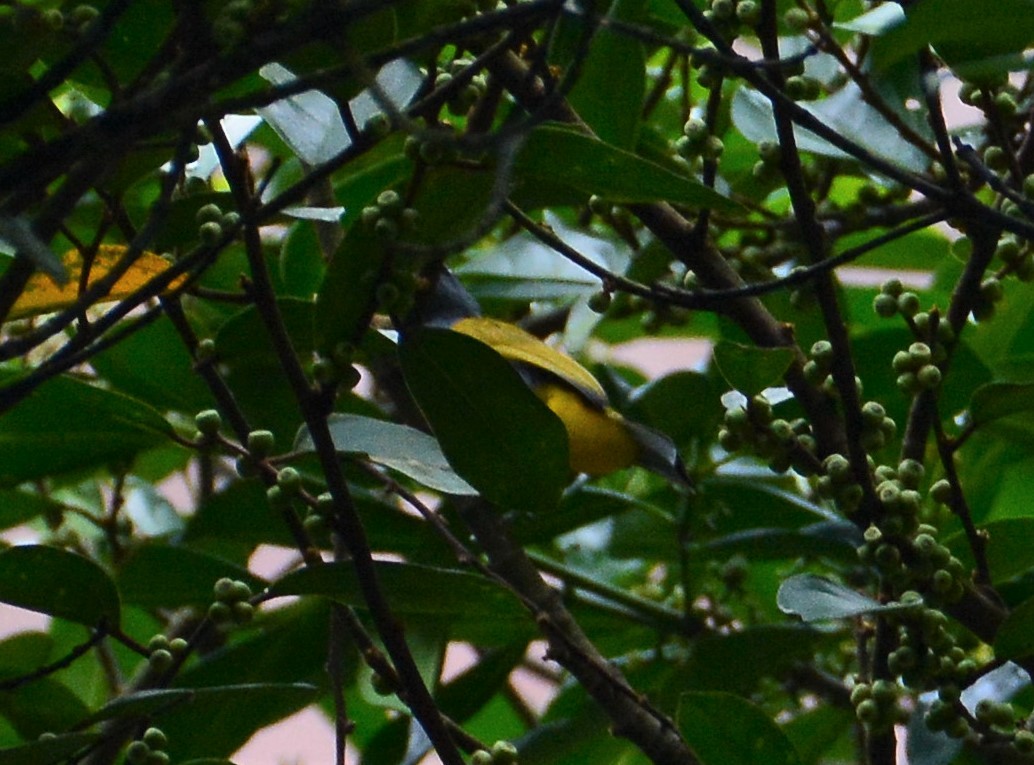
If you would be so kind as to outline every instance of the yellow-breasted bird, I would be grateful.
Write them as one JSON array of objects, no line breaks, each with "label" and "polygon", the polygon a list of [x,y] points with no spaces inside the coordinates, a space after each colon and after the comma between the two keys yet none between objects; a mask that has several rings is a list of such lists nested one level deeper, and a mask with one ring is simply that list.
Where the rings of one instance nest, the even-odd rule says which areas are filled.
[{"label": "yellow-breasted bird", "polygon": [[401,324],[448,328],[473,338],[491,348],[513,365],[527,384],[564,425],[568,436],[570,467],[575,472],[598,476],[634,465],[642,466],[682,486],[692,486],[674,442],[663,433],[628,419],[611,407],[604,389],[591,373],[574,360],[523,329],[507,322],[482,316],[480,306],[452,273],[443,268],[417,292],[414,309]]}]

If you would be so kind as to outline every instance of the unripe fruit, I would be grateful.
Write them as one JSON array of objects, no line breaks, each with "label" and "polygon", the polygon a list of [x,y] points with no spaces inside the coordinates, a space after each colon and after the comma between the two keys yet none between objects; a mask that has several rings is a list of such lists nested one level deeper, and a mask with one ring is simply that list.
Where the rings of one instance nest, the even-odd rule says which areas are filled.
[{"label": "unripe fruit", "polygon": [[168,746],[168,741],[167,737],[162,730],[156,727],[150,727],[144,733],[141,740],[152,750],[165,750]]},{"label": "unripe fruit", "polygon": [[294,467],[285,467],[278,471],[276,479],[278,485],[283,491],[291,493],[295,492],[301,487],[301,475]]},{"label": "unripe fruit", "polygon": [[904,459],[898,466],[897,471],[898,477],[907,488],[913,489],[918,486],[925,473],[925,469],[921,463],[913,459]]},{"label": "unripe fruit", "polygon": [[382,217],[374,223],[374,232],[378,238],[384,241],[392,241],[398,238],[399,231],[399,227],[397,222],[388,218]]},{"label": "unripe fruit", "polygon": [[391,130],[391,122],[389,116],[379,112],[370,117],[365,123],[363,127],[364,132],[376,138],[382,138],[388,135]]},{"label": "unripe fruit", "polygon": [[1008,155],[1002,147],[992,145],[986,149],[983,156],[984,162],[990,169],[1000,171],[1006,169],[1009,163]]},{"label": "unripe fruit", "polygon": [[228,577],[220,577],[215,583],[213,587],[213,594],[216,600],[223,602],[231,600],[234,589],[234,580]]},{"label": "unripe fruit", "polygon": [[740,0],[736,7],[736,17],[743,23],[749,26],[755,26],[760,22],[761,9],[760,5],[754,0]]},{"label": "unripe fruit", "polygon": [[169,642],[169,650],[175,655],[183,655],[189,648],[189,644],[187,640],[183,638],[175,638]]},{"label": "unripe fruit", "polygon": [[246,446],[249,453],[256,459],[263,459],[271,454],[275,444],[275,438],[273,433],[268,430],[255,430],[248,433]]},{"label": "unripe fruit", "polygon": [[873,725],[879,720],[880,712],[878,704],[872,699],[865,699],[856,708],[856,716],[859,721],[867,725]]},{"label": "unripe fruit", "polygon": [[1004,296],[1004,288],[1000,280],[993,277],[986,280],[981,284],[980,291],[982,298],[992,303],[999,302]]},{"label": "unripe fruit", "polygon": [[135,740],[129,744],[126,750],[125,761],[131,765],[143,765],[146,761],[147,757],[150,753],[150,748],[142,740]]},{"label": "unripe fruit", "polygon": [[247,602],[237,602],[231,605],[232,618],[235,623],[241,625],[251,622],[254,616],[254,606]]},{"label": "unripe fruit", "polygon": [[518,756],[518,750],[510,741],[496,741],[491,748],[491,756],[494,765],[512,765],[517,762]]},{"label": "unripe fruit", "polygon": [[602,314],[606,312],[611,304],[612,300],[612,296],[610,292],[602,290],[593,294],[588,301],[588,307],[594,312],[598,314]]},{"label": "unripe fruit", "polygon": [[208,618],[216,624],[224,624],[229,622],[232,618],[232,611],[229,605],[220,601],[216,601],[209,605],[207,612]]},{"label": "unripe fruit", "polygon": [[218,432],[222,425],[221,417],[217,411],[213,409],[200,411],[195,417],[195,425],[200,433],[207,437],[215,436]]},{"label": "unripe fruit", "polygon": [[918,295],[912,292],[905,292],[898,296],[897,302],[899,311],[904,315],[911,318],[920,310],[920,300]]},{"label": "unripe fruit", "polygon": [[914,368],[918,368],[930,363],[932,356],[932,352],[929,346],[925,343],[920,342],[916,342],[911,344],[908,350]]},{"label": "unripe fruit", "polygon": [[389,189],[380,193],[376,200],[376,204],[382,211],[387,213],[402,210],[403,200],[397,191]]},{"label": "unripe fruit", "polygon": [[163,751],[151,751],[146,758],[145,765],[169,765],[171,760],[169,754]]},{"label": "unripe fruit", "polygon": [[212,222],[218,222],[221,220],[223,213],[219,206],[213,203],[209,203],[202,206],[198,209],[195,215],[196,223],[201,224]]},{"label": "unripe fruit", "polygon": [[493,765],[493,759],[491,753],[485,750],[476,750],[471,756],[470,765]]},{"label": "unripe fruit", "polygon": [[234,601],[242,601],[250,599],[253,594],[249,584],[239,580],[234,580],[231,585],[230,594],[230,599]]},{"label": "unripe fruit", "polygon": [[171,652],[165,649],[160,649],[150,653],[148,660],[151,667],[158,671],[163,671],[167,669],[172,665],[174,658]]},{"label": "unripe fruit", "polygon": [[224,233],[222,227],[219,222],[211,221],[200,225],[198,232],[199,238],[204,245],[211,245],[217,243]]},{"label": "unripe fruit", "polygon": [[897,314],[898,310],[898,302],[896,297],[883,293],[876,295],[873,301],[873,308],[875,313],[882,318],[890,318]]},{"label": "unripe fruit", "polygon": [[810,14],[805,10],[798,7],[793,7],[786,11],[783,17],[784,22],[792,31],[803,31],[810,25]]},{"label": "unripe fruit", "polygon": [[952,491],[949,481],[945,479],[941,479],[931,485],[929,493],[932,499],[941,504],[946,504],[951,501]]},{"label": "unripe fruit", "polygon": [[157,650],[169,649],[169,641],[165,634],[156,634],[149,639],[147,646],[147,650],[150,654]]},{"label": "unripe fruit", "polygon": [[930,390],[934,389],[940,385],[942,378],[942,374],[940,370],[937,366],[931,364],[927,364],[920,369],[916,375],[918,384],[925,390]]},{"label": "unripe fruit", "polygon": [[683,135],[690,141],[692,145],[700,145],[705,141],[708,136],[708,128],[705,121],[697,117],[692,117],[683,125]]}]

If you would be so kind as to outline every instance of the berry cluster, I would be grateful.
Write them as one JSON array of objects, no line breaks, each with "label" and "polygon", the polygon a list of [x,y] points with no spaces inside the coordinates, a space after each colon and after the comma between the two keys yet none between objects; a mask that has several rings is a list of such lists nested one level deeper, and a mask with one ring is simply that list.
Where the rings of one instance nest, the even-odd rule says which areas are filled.
[{"label": "berry cluster", "polygon": [[147,728],[141,738],[131,742],[126,750],[125,760],[128,765],[168,765],[170,757],[166,750],[168,746],[168,739],[164,732],[156,727]]},{"label": "berry cluster", "polygon": [[216,581],[213,590],[215,599],[208,609],[208,616],[215,624],[222,625],[236,624],[241,625],[249,623],[254,618],[254,607],[250,602],[252,595],[251,587],[243,581],[223,577]]},{"label": "berry cluster", "polygon": [[772,405],[762,393],[750,398],[745,406],[738,406],[728,409],[725,414],[723,427],[719,430],[719,442],[726,451],[733,452],[749,448],[754,454],[767,461],[773,472],[784,473],[792,467],[805,476],[814,473],[814,455],[816,444],[806,420],[798,419],[792,422],[775,417]]}]

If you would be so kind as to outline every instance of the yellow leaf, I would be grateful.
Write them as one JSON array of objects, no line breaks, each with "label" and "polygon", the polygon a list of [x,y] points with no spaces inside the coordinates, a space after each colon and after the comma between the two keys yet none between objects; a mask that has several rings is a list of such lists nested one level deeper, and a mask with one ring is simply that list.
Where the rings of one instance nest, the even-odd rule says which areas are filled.
[{"label": "yellow leaf", "polygon": [[[58,311],[75,304],[79,297],[79,284],[83,261],[78,250],[73,249],[63,254],[62,261],[69,274],[69,281],[63,286],[57,285],[49,276],[38,272],[31,277],[25,289],[12,308],[7,319],[18,319]],[[140,255],[106,295],[94,302],[98,304],[122,300],[170,267],[170,261],[152,252],[144,251]],[[108,275],[129,249],[124,245],[102,245],[98,249],[90,269],[88,280],[89,285]],[[169,290],[181,283],[186,276],[180,276],[170,285]]]}]

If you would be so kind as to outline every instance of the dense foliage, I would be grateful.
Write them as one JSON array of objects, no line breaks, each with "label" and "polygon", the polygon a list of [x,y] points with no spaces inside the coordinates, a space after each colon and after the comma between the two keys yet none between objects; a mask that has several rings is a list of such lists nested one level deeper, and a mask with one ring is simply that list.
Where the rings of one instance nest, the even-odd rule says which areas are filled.
[{"label": "dense foliage", "polygon": [[[1034,471],[1034,161],[1033,2],[784,0],[266,0],[66,3],[59,0],[13,0],[0,4],[0,317],[0,526],[39,541],[0,550],[0,601],[50,615],[49,628],[0,640],[0,763],[225,762],[259,728],[315,704],[335,726],[339,754],[368,765],[416,762],[432,753],[445,763],[888,763],[1034,762],[1029,670],[1034,661],[1034,519],[1028,487]],[[564,429],[501,356],[454,332],[394,333],[442,261],[459,276],[486,312],[557,340],[592,369],[618,410],[675,440],[696,486],[688,491],[640,468],[571,479]],[[647,336],[662,342],[673,372],[653,380],[609,360],[608,348]],[[269,545],[290,552],[281,571],[260,578],[248,564]],[[548,706],[538,712],[518,678],[530,670],[550,687]],[[442,675],[447,647],[467,646],[465,669]],[[687,340],[708,340],[706,360],[694,362]]]}]

